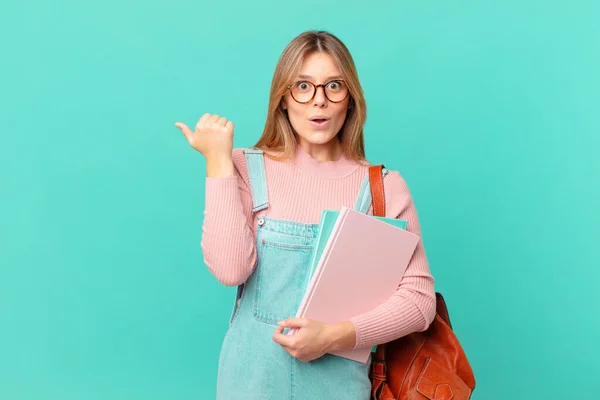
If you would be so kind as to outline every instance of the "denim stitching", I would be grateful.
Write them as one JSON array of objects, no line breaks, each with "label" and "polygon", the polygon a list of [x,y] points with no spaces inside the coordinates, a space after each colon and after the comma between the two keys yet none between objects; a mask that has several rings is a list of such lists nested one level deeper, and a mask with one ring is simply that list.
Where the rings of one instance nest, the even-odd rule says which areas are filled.
[{"label": "denim stitching", "polygon": [[244,149],[247,167],[253,202],[253,212],[257,212],[268,208],[268,196],[263,153],[261,150],[249,149]]},{"label": "denim stitching", "polygon": [[271,241],[267,239],[263,239],[263,243],[262,241],[263,246],[268,247],[280,248],[288,250],[301,251],[303,252],[308,251],[312,251],[315,247],[311,245],[295,244],[290,244]]},{"label": "denim stitching", "polygon": [[263,229],[267,229],[274,232],[286,233],[291,235],[300,236],[307,236],[316,237],[318,233],[319,228],[319,224],[306,224],[293,221],[284,220],[271,218],[266,216],[260,217],[266,222],[262,227]]}]

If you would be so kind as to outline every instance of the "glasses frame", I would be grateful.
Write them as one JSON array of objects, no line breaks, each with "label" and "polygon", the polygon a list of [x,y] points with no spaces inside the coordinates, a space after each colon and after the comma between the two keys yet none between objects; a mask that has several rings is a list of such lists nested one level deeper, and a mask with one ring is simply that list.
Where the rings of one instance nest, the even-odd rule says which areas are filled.
[{"label": "glasses frame", "polygon": [[[340,82],[347,83],[342,79],[333,79],[323,84],[316,84],[310,81],[306,80],[300,80],[296,81],[292,84],[288,85],[288,89],[293,100],[300,104],[306,104],[311,102],[314,98],[319,88],[322,87],[323,89],[324,95],[327,99],[329,101],[333,103],[340,103],[346,100],[351,92],[347,87],[347,92],[345,97],[342,100],[336,101],[331,100],[327,95],[326,90],[326,86],[332,82]],[[297,100],[294,96],[292,92],[292,87],[297,84],[302,82],[306,82],[312,85],[314,89],[313,94],[311,98],[305,102],[301,102]]]}]

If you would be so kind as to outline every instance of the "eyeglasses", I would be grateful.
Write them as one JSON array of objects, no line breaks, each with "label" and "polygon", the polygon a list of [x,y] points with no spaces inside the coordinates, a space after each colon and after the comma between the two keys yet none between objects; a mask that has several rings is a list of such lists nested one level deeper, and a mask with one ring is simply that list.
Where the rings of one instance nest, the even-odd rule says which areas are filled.
[{"label": "eyeglasses", "polygon": [[310,102],[314,97],[318,88],[323,87],[326,98],[333,103],[338,103],[344,101],[348,95],[349,92],[346,83],[342,80],[333,80],[326,83],[317,85],[309,81],[297,81],[288,87],[293,99],[297,102],[303,104]]}]

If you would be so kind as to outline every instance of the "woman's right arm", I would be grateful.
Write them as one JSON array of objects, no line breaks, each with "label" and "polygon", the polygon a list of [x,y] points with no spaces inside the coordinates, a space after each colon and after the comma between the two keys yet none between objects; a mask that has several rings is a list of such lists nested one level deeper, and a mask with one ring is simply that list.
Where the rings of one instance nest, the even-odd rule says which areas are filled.
[{"label": "woman's right arm", "polygon": [[248,180],[244,153],[240,150],[233,151],[233,123],[225,118],[217,115],[204,114],[197,123],[193,133],[183,122],[175,124],[182,132],[191,146],[205,156],[207,168],[205,206],[201,245],[205,263],[212,274],[223,284],[229,286],[236,286],[246,281],[252,272],[256,263],[255,233],[253,227],[252,198]]},{"label": "woman's right arm", "polygon": [[[254,268],[256,261],[255,233],[253,227],[252,200],[251,192],[247,178],[247,172],[243,153],[237,148],[233,153],[234,161],[230,161],[232,174],[219,173],[220,168],[211,169],[207,159],[207,169],[204,220],[203,224],[201,245],[204,257],[204,261],[211,273],[223,284],[229,286],[239,285],[247,280]],[[218,164],[226,164],[224,161]]]}]

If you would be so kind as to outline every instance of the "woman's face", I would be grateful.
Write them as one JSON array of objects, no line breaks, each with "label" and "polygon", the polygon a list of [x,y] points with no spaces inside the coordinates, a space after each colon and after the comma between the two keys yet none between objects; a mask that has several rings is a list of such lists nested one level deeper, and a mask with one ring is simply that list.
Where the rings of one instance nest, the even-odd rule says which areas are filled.
[{"label": "woman's face", "polygon": [[[298,142],[306,148],[315,145],[322,145],[330,143],[336,136],[345,121],[350,97],[345,82],[341,81],[341,73],[331,56],[325,52],[312,52],[305,57],[299,75],[294,77],[292,88],[294,96],[288,91],[284,97],[282,107],[287,110],[290,123],[298,135]],[[317,88],[312,99],[304,104],[297,102],[294,98],[303,102],[309,100],[313,91],[310,83],[315,85],[322,84],[327,84],[327,94],[330,99],[325,95],[324,87]],[[340,102],[332,102],[331,100],[338,101],[344,99]]]}]

